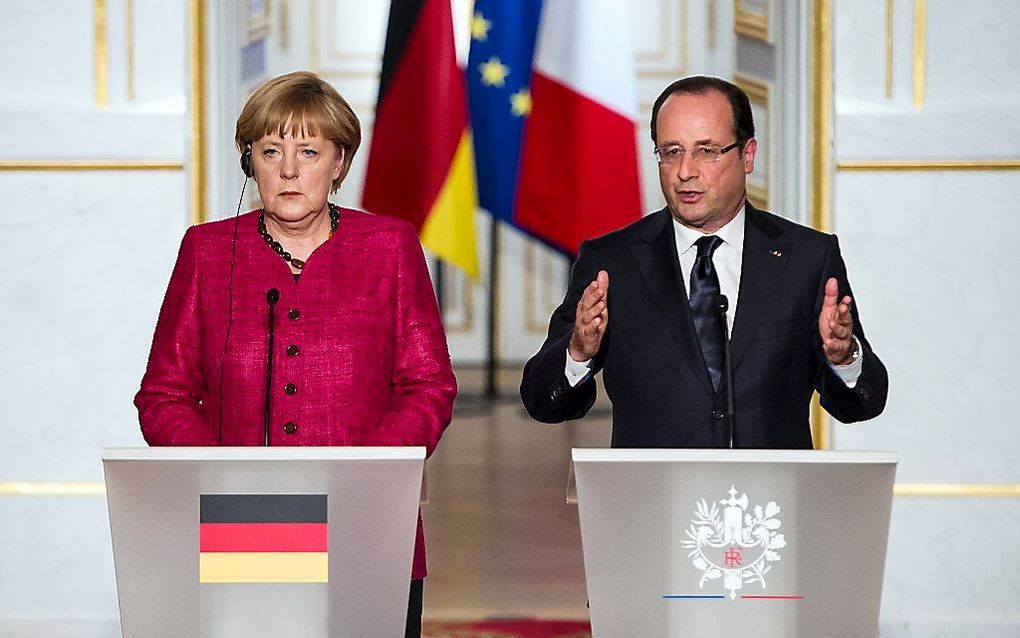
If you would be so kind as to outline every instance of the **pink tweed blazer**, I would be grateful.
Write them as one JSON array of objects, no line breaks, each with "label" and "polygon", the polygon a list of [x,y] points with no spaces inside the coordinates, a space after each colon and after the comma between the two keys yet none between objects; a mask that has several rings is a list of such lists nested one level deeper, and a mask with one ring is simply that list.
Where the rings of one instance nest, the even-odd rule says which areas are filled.
[{"label": "pink tweed blazer", "polygon": [[[285,261],[264,243],[257,230],[258,211],[239,216],[231,287],[230,278],[235,219],[201,224],[186,231],[157,323],[147,369],[135,400],[144,439],[152,446],[257,446],[263,444],[268,325],[267,290],[275,287],[281,294],[276,306],[270,444],[298,446],[392,445],[425,446],[431,455],[450,420],[456,386],[439,311],[418,238],[406,222],[342,208],[337,233],[310,256],[297,283]],[[411,578],[423,578],[426,573],[423,533],[420,518]]]}]

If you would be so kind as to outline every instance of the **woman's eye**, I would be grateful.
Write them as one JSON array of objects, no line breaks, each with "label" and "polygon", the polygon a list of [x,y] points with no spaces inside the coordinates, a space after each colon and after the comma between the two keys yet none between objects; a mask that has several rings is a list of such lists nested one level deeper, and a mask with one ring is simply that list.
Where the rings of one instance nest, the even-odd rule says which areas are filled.
[{"label": "woman's eye", "polygon": [[277,149],[273,149],[269,148],[271,149],[266,149],[263,151],[263,155],[267,157],[272,157],[276,155],[277,153]]},{"label": "woman's eye", "polygon": [[312,157],[318,154],[316,150],[310,149],[305,149],[301,152],[307,157]]}]

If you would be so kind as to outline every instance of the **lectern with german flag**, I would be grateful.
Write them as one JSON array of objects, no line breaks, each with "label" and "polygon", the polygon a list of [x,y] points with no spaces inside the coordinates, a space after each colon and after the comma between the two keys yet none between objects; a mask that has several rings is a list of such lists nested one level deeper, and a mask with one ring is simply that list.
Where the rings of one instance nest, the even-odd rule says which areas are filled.
[{"label": "lectern with german flag", "polygon": [[424,448],[338,448],[334,447],[272,448],[170,448],[104,449],[103,454],[123,638],[307,636],[395,636],[403,633],[425,454]]}]

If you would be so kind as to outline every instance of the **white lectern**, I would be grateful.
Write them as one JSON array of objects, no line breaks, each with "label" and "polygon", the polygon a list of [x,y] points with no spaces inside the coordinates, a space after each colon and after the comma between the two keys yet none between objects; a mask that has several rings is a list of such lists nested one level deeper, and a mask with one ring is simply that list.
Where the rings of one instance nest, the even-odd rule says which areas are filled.
[{"label": "white lectern", "polygon": [[425,448],[385,447],[278,447],[270,448],[168,448],[104,449],[103,454],[123,638],[240,637],[300,636],[321,637],[403,636],[425,454]]},{"label": "white lectern", "polygon": [[746,636],[757,638],[872,637],[876,636],[896,462],[895,454],[821,451],[573,449],[573,466],[594,638]]}]

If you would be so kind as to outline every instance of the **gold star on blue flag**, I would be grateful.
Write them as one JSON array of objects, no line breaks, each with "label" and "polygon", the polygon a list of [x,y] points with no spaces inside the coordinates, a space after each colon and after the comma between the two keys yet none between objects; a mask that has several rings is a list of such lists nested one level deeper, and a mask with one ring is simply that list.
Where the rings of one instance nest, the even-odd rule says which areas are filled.
[{"label": "gold star on blue flag", "polygon": [[491,21],[487,20],[480,11],[476,11],[473,15],[471,25],[472,39],[475,40],[483,41],[487,39],[487,35],[492,26]]},{"label": "gold star on blue flag", "polygon": [[484,85],[489,86],[504,87],[506,78],[510,73],[510,68],[504,65],[498,57],[493,56],[487,62],[483,63],[478,67],[481,74],[481,80]]},{"label": "gold star on blue flag", "polygon": [[528,89],[524,88],[511,95],[510,99],[511,105],[511,110],[514,115],[524,117],[531,113],[532,103],[530,92]]}]

